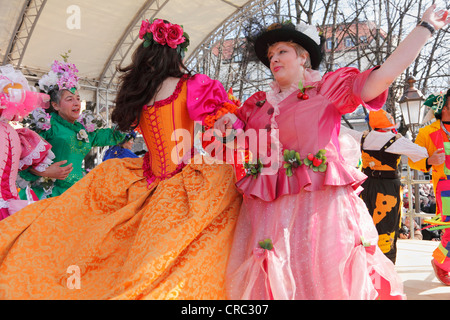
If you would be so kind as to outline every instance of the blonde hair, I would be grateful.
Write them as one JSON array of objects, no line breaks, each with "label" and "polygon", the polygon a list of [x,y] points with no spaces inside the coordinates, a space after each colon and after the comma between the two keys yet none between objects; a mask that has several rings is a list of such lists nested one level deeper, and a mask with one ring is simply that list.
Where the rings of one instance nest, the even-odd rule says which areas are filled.
[{"label": "blonde hair", "polygon": [[304,66],[304,68],[312,68],[310,56],[308,51],[298,44],[292,41],[289,41],[288,44],[293,47],[296,51],[298,56],[300,56],[304,54],[306,55],[306,60]]}]

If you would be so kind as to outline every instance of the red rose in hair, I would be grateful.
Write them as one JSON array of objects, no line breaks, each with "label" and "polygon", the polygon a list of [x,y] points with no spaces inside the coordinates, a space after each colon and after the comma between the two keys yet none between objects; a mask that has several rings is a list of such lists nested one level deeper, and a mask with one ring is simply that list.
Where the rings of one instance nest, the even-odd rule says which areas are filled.
[{"label": "red rose in hair", "polygon": [[173,25],[170,25],[167,31],[166,37],[167,43],[168,46],[174,49],[176,49],[178,45],[184,42],[185,41],[185,37],[183,37],[183,30],[180,25],[175,24],[171,24]]},{"label": "red rose in hair", "polygon": [[139,33],[139,38],[142,39],[143,39],[145,35],[149,30],[148,31],[150,24],[148,20],[143,20],[141,26]]},{"label": "red rose in hair", "polygon": [[151,25],[149,29],[149,30],[153,35],[153,39],[158,43],[165,46],[166,42],[167,29],[168,25],[161,19],[156,19]]}]

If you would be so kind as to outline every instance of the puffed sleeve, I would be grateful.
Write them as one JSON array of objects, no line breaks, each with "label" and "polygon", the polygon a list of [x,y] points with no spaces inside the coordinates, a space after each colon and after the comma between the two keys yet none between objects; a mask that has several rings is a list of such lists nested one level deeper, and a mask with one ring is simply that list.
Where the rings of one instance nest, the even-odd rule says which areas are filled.
[{"label": "puffed sleeve", "polygon": [[[205,127],[212,127],[215,121],[228,112],[231,113],[236,113],[237,107],[230,99],[222,84],[218,80],[213,80],[207,76],[202,74],[196,74],[188,80],[187,89],[187,107],[192,120],[201,122]],[[242,127],[242,124],[238,126]]]},{"label": "puffed sleeve", "polygon": [[254,94],[249,98],[245,101],[241,108],[238,109],[236,113],[237,117],[246,125],[248,121],[248,120],[255,111],[257,109],[263,105],[266,100],[266,93],[261,91]]},{"label": "puffed sleeve", "polygon": [[378,66],[362,72],[355,68],[345,67],[347,68],[341,68],[334,72],[331,72],[324,75],[320,89],[320,93],[333,103],[341,114],[351,113],[360,105],[361,105],[369,110],[379,110],[385,103],[388,94],[388,90],[386,90],[377,97],[370,101],[366,102],[362,100],[361,96],[362,90],[366,82],[368,77],[372,71],[378,69]]},{"label": "puffed sleeve", "polygon": [[22,128],[16,130],[19,136],[20,141],[21,145],[21,155],[19,163],[19,170],[24,170],[30,167],[32,167],[36,170],[41,172],[45,171],[46,168],[51,165],[53,160],[55,156],[51,150],[51,146],[48,142],[41,138],[38,134],[31,130],[26,128]]}]

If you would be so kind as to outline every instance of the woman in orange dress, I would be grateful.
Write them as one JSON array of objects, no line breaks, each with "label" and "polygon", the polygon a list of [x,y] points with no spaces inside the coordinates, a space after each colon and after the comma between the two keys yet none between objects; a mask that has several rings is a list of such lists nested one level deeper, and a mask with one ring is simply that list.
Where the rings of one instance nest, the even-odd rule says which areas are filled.
[{"label": "woman in orange dress", "polygon": [[124,132],[139,124],[149,151],[144,158],[112,159],[102,163],[62,195],[33,204],[0,222],[0,299],[225,299],[224,276],[236,220],[242,200],[235,187],[234,167],[226,164],[206,164],[205,157],[194,148],[194,122],[211,123],[231,102],[221,84],[203,75],[191,76],[182,63],[182,56],[190,40],[181,27],[158,19],[154,21],[143,21],[139,37],[145,42],[134,53],[131,65],[125,69],[112,118]]}]

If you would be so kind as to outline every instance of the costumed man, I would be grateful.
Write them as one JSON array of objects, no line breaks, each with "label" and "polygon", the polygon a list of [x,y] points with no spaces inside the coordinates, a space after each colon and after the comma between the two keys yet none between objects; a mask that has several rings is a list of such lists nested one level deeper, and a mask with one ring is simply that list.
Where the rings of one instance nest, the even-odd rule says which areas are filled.
[{"label": "costumed man", "polygon": [[138,158],[138,156],[132,151],[131,150],[133,146],[134,141],[136,137],[136,132],[132,131],[125,136],[124,140],[119,143],[118,145],[110,147],[111,148],[107,149],[103,158],[103,161],[105,161],[112,158],[120,158],[118,159],[127,158]]},{"label": "costumed man", "polygon": [[377,111],[369,111],[368,121],[372,131],[365,131],[360,138],[362,165],[362,171],[369,177],[362,185],[361,197],[368,208],[379,235],[378,245],[383,253],[395,264],[397,251],[396,244],[401,224],[402,195],[399,167],[402,154],[415,161],[428,157],[427,149],[418,146],[397,132],[398,125],[390,114],[382,109]]},{"label": "costumed man", "polygon": [[450,137],[450,107],[448,98],[450,91],[449,89],[445,94],[442,93],[430,95],[423,104],[430,106],[436,121],[425,127],[420,129],[416,139],[415,143],[428,149],[428,158],[415,162],[411,158],[409,164],[411,168],[427,172],[432,168],[432,181],[437,204],[436,209],[436,218],[423,221],[432,225],[431,230],[443,229],[443,234],[441,238],[441,242],[433,253],[433,258],[431,262],[436,276],[441,283],[448,286],[450,285],[450,232],[448,229],[450,226],[450,179]]}]

